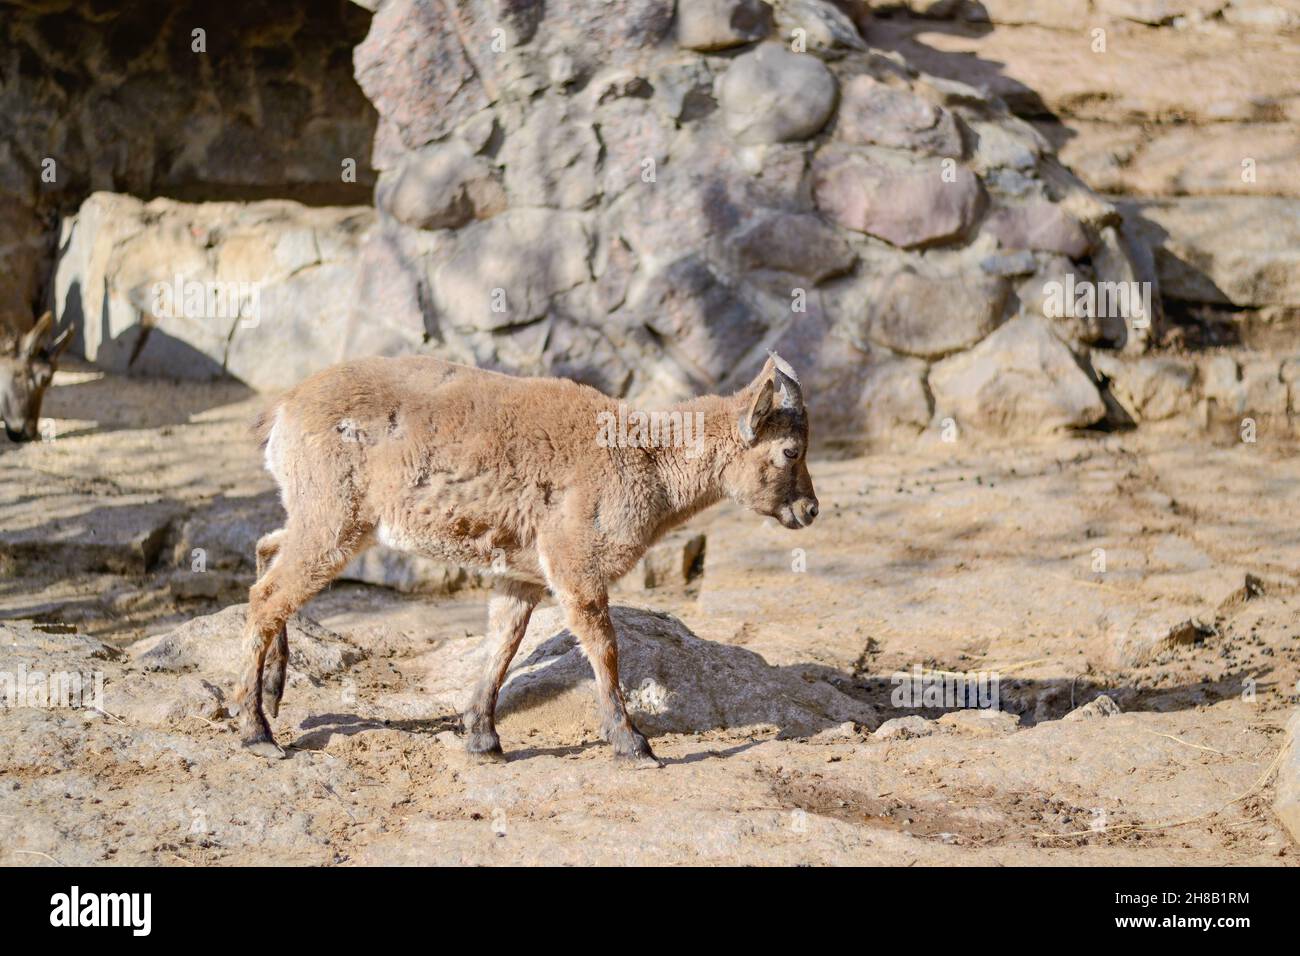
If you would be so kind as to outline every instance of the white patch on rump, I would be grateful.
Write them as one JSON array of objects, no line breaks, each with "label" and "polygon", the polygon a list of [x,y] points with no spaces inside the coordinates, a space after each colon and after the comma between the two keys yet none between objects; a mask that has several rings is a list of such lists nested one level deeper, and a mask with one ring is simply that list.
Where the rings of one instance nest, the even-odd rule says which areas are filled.
[{"label": "white patch on rump", "polygon": [[279,436],[279,431],[281,422],[279,409],[275,410],[272,426],[268,433],[264,456],[264,467],[271,474],[279,480],[278,469],[281,463],[281,452]]}]

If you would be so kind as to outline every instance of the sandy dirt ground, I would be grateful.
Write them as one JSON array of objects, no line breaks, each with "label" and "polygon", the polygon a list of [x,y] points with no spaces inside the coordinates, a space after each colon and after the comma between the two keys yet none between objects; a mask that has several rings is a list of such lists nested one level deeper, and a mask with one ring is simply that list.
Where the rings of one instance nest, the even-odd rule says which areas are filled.
[{"label": "sandy dirt ground", "polygon": [[[363,585],[339,583],[309,603],[295,654],[277,732],[291,757],[272,765],[239,749],[226,705],[238,635],[217,625],[162,667],[139,649],[243,599],[252,576],[248,537],[277,526],[277,505],[247,426],[261,401],[238,386],[149,383],[62,372],[45,408],[57,428],[54,441],[0,448],[0,671],[101,673],[106,681],[102,712],[50,706],[0,708],[0,864],[388,864],[551,863],[1296,865],[1300,852],[1274,812],[1275,766],[1300,681],[1300,468],[1295,440],[1261,432],[1252,444],[1229,432],[1098,434],[1039,442],[918,441],[852,458],[821,456],[812,465],[823,517],[798,533],[724,504],[691,524],[708,535],[703,574],[689,584],[617,593],[614,603],[669,613],[703,642],[689,676],[662,662],[662,682],[715,680],[718,713],[747,703],[732,669],[709,670],[735,648],[799,718],[731,727],[707,719],[652,739],[664,768],[636,771],[617,764],[599,738],[586,692],[502,713],[503,763],[474,763],[461,751],[444,686],[457,674],[450,662],[484,632],[484,591],[415,596]],[[939,700],[899,701],[897,672],[984,674],[995,680],[1000,714],[959,713]],[[1119,713],[1090,717],[1104,694]]]}]

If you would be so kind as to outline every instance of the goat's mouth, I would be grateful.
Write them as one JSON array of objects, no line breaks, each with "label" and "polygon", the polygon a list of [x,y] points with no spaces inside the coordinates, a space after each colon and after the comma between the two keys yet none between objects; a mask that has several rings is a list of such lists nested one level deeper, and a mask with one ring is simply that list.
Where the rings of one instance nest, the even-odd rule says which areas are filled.
[{"label": "goat's mouth", "polygon": [[799,530],[812,523],[810,518],[806,523],[801,521],[793,507],[788,504],[782,504],[772,516],[784,527],[791,530]]},{"label": "goat's mouth", "polygon": [[16,443],[20,443],[29,441],[35,436],[14,429],[6,422],[4,426],[5,433],[10,440]]}]

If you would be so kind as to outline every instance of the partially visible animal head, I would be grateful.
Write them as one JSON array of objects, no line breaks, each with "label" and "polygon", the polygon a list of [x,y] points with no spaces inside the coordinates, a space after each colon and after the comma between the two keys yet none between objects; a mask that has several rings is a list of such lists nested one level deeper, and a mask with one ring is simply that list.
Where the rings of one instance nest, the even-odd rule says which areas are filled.
[{"label": "partially visible animal head", "polygon": [[37,436],[41,404],[62,353],[70,342],[71,329],[66,329],[57,339],[53,337],[54,321],[51,312],[45,312],[30,331],[18,338],[11,353],[0,355],[0,413],[7,436],[14,442],[30,441]]},{"label": "partially visible animal head", "polygon": [[759,513],[774,518],[787,528],[796,529],[810,525],[817,516],[819,509],[806,459],[809,437],[809,424],[800,384],[794,370],[773,352],[756,379],[737,396],[741,400],[737,426],[744,448],[727,466],[722,479],[732,499]]}]

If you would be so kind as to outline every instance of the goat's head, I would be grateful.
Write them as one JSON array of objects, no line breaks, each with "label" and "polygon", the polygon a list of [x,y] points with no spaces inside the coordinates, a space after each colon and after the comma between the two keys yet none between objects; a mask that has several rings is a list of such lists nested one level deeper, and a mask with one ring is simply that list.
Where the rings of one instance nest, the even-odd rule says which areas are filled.
[{"label": "goat's head", "polygon": [[773,352],[758,377],[738,395],[739,411],[736,423],[743,449],[725,468],[723,478],[728,494],[735,500],[761,514],[775,518],[786,528],[797,529],[810,525],[818,514],[818,505],[806,461],[809,431],[808,419],[798,378],[791,367]]},{"label": "goat's head", "polygon": [[46,312],[29,332],[19,338],[12,354],[0,355],[0,414],[8,437],[15,442],[27,441],[37,437],[42,400],[52,378],[60,356],[69,343],[71,329],[67,329],[56,339],[52,338],[54,325],[52,313]]}]

